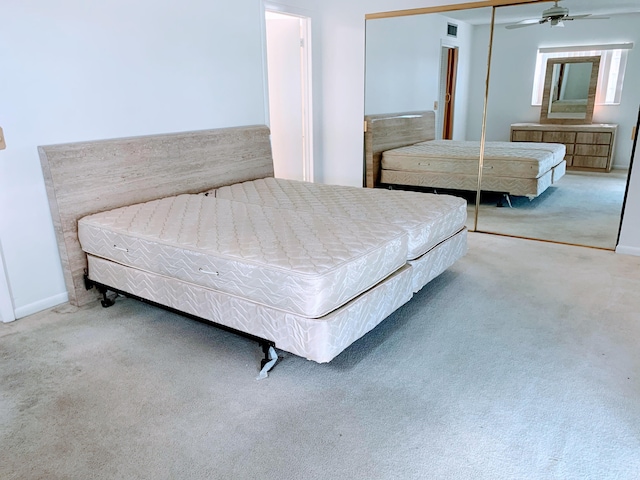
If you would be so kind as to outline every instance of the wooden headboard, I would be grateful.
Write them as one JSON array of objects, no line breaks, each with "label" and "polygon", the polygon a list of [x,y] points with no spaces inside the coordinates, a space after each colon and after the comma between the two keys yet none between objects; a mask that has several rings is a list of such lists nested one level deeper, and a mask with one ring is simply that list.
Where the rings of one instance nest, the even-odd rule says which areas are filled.
[{"label": "wooden headboard", "polygon": [[85,254],[81,249],[77,234],[77,221],[85,215],[183,193],[197,193],[229,184],[274,176],[269,133],[267,126],[249,126],[199,131],[64,144],[38,147],[50,207],[70,302],[79,306],[95,300],[96,294],[85,289],[83,276],[87,263]]},{"label": "wooden headboard", "polygon": [[371,188],[379,184],[382,151],[409,145],[416,143],[435,139],[435,111],[415,111],[407,112],[371,115],[365,116],[366,127],[364,144],[365,158],[365,186]]}]

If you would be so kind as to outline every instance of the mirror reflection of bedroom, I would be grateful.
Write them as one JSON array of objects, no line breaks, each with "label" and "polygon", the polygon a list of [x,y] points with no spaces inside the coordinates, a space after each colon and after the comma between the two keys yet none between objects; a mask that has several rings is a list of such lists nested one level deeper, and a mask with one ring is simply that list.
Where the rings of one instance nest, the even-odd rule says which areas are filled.
[{"label": "mirror reflection of bedroom", "polygon": [[[623,2],[563,1],[496,7],[491,26],[492,8],[442,11],[409,17],[367,18],[366,45],[365,116],[370,118],[367,127],[374,139],[386,137],[376,126],[386,114],[429,112],[433,117],[432,136],[402,147],[398,142],[379,154],[379,167],[370,175],[377,186],[452,193],[466,197],[469,204],[467,227],[476,231],[608,249],[616,248],[632,150],[632,129],[636,125],[640,93],[630,87],[640,72],[640,59],[634,58],[633,44],[626,39],[640,20],[640,13],[622,12]],[[415,120],[384,120],[384,122],[404,122],[403,128]],[[437,144],[453,138],[458,144]],[[485,87],[489,65],[488,94]]]}]

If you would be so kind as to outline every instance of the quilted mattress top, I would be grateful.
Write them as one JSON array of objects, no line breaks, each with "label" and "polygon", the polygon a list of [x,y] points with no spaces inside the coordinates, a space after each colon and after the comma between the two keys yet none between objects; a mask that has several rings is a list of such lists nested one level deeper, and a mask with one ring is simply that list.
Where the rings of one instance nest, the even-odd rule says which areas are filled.
[{"label": "quilted mattress top", "polygon": [[[480,151],[480,141],[432,140],[385,151],[382,156],[382,168],[388,170],[468,174],[477,174]],[[486,142],[483,169],[483,174],[519,178],[538,178],[564,160],[566,148],[564,144],[517,142]]]},{"label": "quilted mattress top", "polygon": [[265,178],[218,188],[214,191],[217,198],[327,215],[336,218],[346,218],[357,222],[365,220],[404,230],[408,235],[408,246],[407,259],[412,260],[420,256],[464,227],[467,213],[465,200],[454,196],[429,194],[425,193],[328,185],[272,178]]},{"label": "quilted mattress top", "polygon": [[288,312],[311,318],[323,316],[370,288],[406,263],[407,235],[402,229],[367,222],[236,202],[204,195],[180,195],[116,209],[84,217],[78,223],[79,238],[84,252],[132,267],[190,282]]}]

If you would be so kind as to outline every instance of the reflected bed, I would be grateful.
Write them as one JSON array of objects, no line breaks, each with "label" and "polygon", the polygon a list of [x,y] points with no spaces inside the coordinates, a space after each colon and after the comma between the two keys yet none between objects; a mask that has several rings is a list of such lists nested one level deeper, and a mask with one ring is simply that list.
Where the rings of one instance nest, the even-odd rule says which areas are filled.
[{"label": "reflected bed", "polygon": [[[366,116],[367,128],[365,142],[366,186],[413,186],[436,189],[476,191],[478,182],[478,163],[480,155],[480,142],[449,140],[435,140],[435,113],[431,111],[420,111]],[[563,144],[511,142],[486,142],[481,190],[535,198],[564,175],[566,167],[564,159],[566,148]]]}]

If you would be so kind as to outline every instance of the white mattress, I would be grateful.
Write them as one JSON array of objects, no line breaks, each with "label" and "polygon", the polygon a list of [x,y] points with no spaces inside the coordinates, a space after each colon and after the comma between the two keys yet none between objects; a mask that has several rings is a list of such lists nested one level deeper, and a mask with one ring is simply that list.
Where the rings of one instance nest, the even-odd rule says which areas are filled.
[{"label": "white mattress", "polygon": [[405,264],[407,255],[407,235],[402,229],[387,225],[291,210],[277,209],[200,195],[180,195],[108,211],[82,218],[78,225],[80,242],[84,251],[134,268],[196,284],[286,312],[310,318],[322,317],[370,288]]},{"label": "white mattress", "polygon": [[408,235],[408,250],[407,259],[411,260],[420,256],[444,240],[461,230],[465,224],[467,212],[465,200],[454,196],[374,189],[328,185],[271,178],[266,178],[222,187],[211,192],[218,198],[320,214],[379,223],[403,229]]},{"label": "white mattress", "polygon": [[[442,173],[449,174],[477,175],[480,152],[480,142],[468,141],[434,140],[389,150],[382,153],[382,170]],[[501,176],[515,178],[537,178],[543,175],[561,162],[565,155],[566,147],[561,144],[516,142],[486,142],[483,169],[483,176]]]}]

